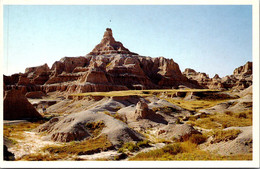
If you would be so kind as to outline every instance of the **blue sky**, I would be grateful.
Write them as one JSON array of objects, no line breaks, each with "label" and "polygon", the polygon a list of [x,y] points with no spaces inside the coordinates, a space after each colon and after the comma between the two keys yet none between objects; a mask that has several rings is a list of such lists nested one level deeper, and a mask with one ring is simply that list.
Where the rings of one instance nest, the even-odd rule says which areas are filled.
[{"label": "blue sky", "polygon": [[101,40],[104,32],[107,27],[112,28],[114,37],[117,41],[121,41],[129,50],[144,56],[172,58],[179,65],[182,72],[186,68],[192,68],[200,72],[206,72],[211,77],[218,73],[221,77],[232,74],[234,69],[244,64],[248,61],[252,61],[252,7],[244,5],[167,5],[151,6],[153,5],[133,6],[121,5],[95,6],[91,5],[79,6],[74,5],[68,6],[46,6],[34,5],[30,6],[24,5],[4,5],[4,74],[8,75],[24,71],[26,67],[38,66],[46,63],[51,67],[53,63],[65,56],[83,56],[90,52]]}]

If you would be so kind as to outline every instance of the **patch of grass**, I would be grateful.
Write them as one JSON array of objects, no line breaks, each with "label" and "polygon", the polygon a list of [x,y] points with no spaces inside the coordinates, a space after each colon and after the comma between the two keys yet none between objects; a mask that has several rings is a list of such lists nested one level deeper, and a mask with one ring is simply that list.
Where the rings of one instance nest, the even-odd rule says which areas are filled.
[{"label": "patch of grass", "polygon": [[201,109],[204,109],[212,107],[222,102],[228,101],[226,100],[188,100],[178,99],[166,98],[168,99],[164,99],[183,108],[191,111],[197,111]]},{"label": "patch of grass", "polygon": [[178,89],[159,89],[155,90],[129,90],[119,91],[101,92],[92,92],[76,94],[72,94],[69,96],[109,96],[107,97],[116,96],[148,96],[157,95],[161,93],[166,93],[170,95],[171,94],[178,92],[198,92],[213,91],[217,91],[219,90],[205,89],[184,89],[186,90]]},{"label": "patch of grass", "polygon": [[135,160],[150,160],[154,161],[159,160],[168,160],[167,156],[168,157],[172,157],[170,156],[175,155],[181,152],[182,150],[180,143],[175,143],[173,144],[164,146],[163,148],[158,149],[140,153],[133,157],[129,159],[130,161]]},{"label": "patch of grass", "polygon": [[141,149],[139,148],[149,147],[150,145],[149,146],[150,141],[148,140],[142,140],[144,141],[140,141],[136,143],[137,142],[128,142],[123,144],[121,148],[118,149],[119,154],[120,153],[124,153],[125,151],[136,152],[134,151],[138,151]]},{"label": "patch of grass", "polygon": [[107,116],[108,115],[123,122],[126,123],[126,119],[122,117],[119,113],[116,112],[115,114],[112,114],[106,111],[104,112]]},{"label": "patch of grass", "polygon": [[209,116],[205,118],[201,118],[196,120],[190,121],[186,122],[194,126],[202,127],[203,128],[208,129],[225,128],[234,126],[238,127],[247,126],[251,126],[252,124],[252,110],[247,110],[249,111],[242,112],[238,114],[232,113],[217,113],[213,115],[209,115]]},{"label": "patch of grass", "polygon": [[185,142],[180,143],[176,143],[169,145],[168,145],[160,149],[153,150],[148,152],[144,152],[140,153],[135,156],[130,158],[129,160],[132,161],[159,161],[178,160],[186,161],[195,160],[252,160],[252,155],[251,153],[245,154],[231,155],[227,156],[223,156],[205,151],[200,150],[197,146],[196,144],[189,142],[191,141],[187,141]]},{"label": "patch of grass", "polygon": [[155,107],[151,109],[155,112],[160,111],[168,115],[170,115],[174,112],[176,112],[176,108],[175,110],[174,108],[165,106],[166,107]]},{"label": "patch of grass", "polygon": [[229,130],[215,130],[209,133],[209,136],[210,134],[213,138],[214,139],[210,142],[213,143],[218,143],[224,141],[234,140],[241,132],[240,130],[235,129],[231,129]]},{"label": "patch of grass", "polygon": [[90,132],[93,136],[94,137],[98,136],[101,132],[105,126],[104,122],[102,121],[98,121],[94,122],[86,123],[85,126]]},{"label": "patch of grass", "polygon": [[60,155],[54,154],[48,154],[36,153],[38,154],[33,154],[25,155],[15,160],[20,161],[55,161],[66,160],[71,157],[70,156],[69,154],[58,154]]},{"label": "patch of grass", "polygon": [[3,130],[4,137],[9,138],[7,139],[13,140],[13,142],[17,143],[17,140],[21,140],[25,138],[24,137],[22,133],[25,131],[30,131],[34,129],[45,122],[47,122],[43,120],[39,120],[41,121],[33,122],[23,122],[16,124],[4,124],[4,132]]},{"label": "patch of grass", "polygon": [[200,134],[193,134],[190,138],[189,136],[189,140],[191,143],[198,144],[196,145],[204,143],[207,139],[208,138],[204,135]]},{"label": "patch of grass", "polygon": [[81,141],[66,143],[65,144],[61,146],[53,145],[49,145],[43,148],[43,151],[45,151],[51,154],[57,154],[61,155],[66,154],[72,154],[77,155],[90,154],[104,150],[110,149],[112,148],[112,144],[111,143],[108,139],[106,135],[100,135],[100,136],[95,138]]}]

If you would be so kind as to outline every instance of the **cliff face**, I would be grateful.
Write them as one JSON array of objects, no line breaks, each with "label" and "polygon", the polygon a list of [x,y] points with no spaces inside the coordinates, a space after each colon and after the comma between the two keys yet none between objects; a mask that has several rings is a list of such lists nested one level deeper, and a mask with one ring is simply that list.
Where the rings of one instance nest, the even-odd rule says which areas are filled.
[{"label": "cliff face", "polygon": [[179,68],[178,64],[171,59],[167,59],[162,57],[154,58],[141,56],[126,49],[121,42],[115,41],[111,29],[108,28],[105,32],[102,40],[90,53],[85,56],[75,57],[65,57],[53,64],[50,69],[47,64],[35,67],[26,68],[25,73],[4,77],[4,87],[6,91],[14,88],[21,90],[23,94],[33,91],[42,91],[46,93],[56,91],[67,92],[71,93],[76,92],[86,92],[119,90],[138,89],[174,88],[178,88],[178,86],[182,85],[192,88],[201,88],[196,81],[192,81],[183,76]]}]

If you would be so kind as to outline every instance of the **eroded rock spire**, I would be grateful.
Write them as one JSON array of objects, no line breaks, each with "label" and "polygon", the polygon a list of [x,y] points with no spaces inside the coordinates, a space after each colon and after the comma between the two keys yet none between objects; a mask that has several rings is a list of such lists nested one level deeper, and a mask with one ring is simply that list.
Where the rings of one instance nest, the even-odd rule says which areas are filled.
[{"label": "eroded rock spire", "polygon": [[89,55],[93,55],[110,54],[126,54],[137,55],[137,54],[130,51],[126,48],[125,48],[121,42],[115,40],[113,36],[112,30],[111,28],[107,28],[103,36],[103,38],[99,44],[89,53]]}]

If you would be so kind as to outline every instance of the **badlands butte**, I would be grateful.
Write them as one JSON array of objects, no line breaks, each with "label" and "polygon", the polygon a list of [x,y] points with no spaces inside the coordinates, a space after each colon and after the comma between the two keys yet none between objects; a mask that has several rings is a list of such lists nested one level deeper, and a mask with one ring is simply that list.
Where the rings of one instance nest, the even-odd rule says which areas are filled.
[{"label": "badlands butte", "polygon": [[49,161],[56,160],[252,160],[252,66],[252,62],[248,62],[234,70],[233,74],[221,78],[216,74],[212,79],[205,73],[197,72],[192,69],[188,68],[181,72],[177,63],[170,59],[162,57],[153,58],[139,55],[125,48],[122,43],[115,40],[111,29],[107,28],[100,43],[88,55],[77,57],[65,57],[55,63],[50,67],[46,64],[39,66],[26,68],[25,73],[14,74],[10,76],[4,76],[4,160],[45,160]]}]

